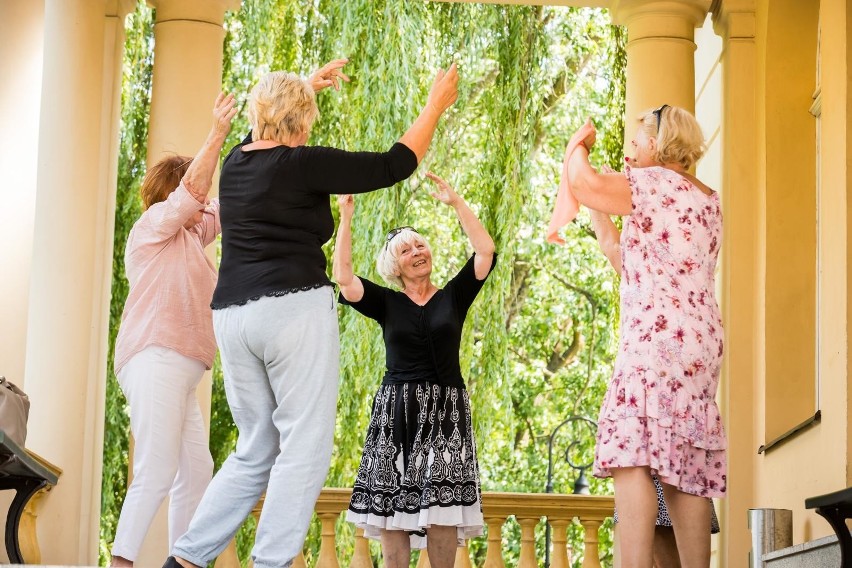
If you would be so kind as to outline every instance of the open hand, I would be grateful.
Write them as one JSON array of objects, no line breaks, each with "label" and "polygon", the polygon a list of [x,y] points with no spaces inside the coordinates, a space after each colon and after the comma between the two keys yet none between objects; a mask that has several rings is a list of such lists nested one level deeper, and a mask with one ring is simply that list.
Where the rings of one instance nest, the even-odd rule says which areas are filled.
[{"label": "open hand", "polygon": [[437,188],[435,192],[430,192],[430,195],[434,198],[445,204],[452,206],[461,199],[448,182],[444,180],[430,171],[426,173],[426,177],[433,181],[436,184]]},{"label": "open hand", "polygon": [[351,219],[354,212],[354,196],[351,194],[342,194],[338,196],[337,200],[341,218]]},{"label": "open hand", "polygon": [[349,60],[346,58],[339,58],[331,61],[318,69],[307,79],[316,93],[328,87],[333,87],[336,91],[340,91],[340,81],[350,82],[350,78],[340,70]]},{"label": "open hand", "polygon": [[236,115],[238,109],[236,108],[234,94],[225,95],[222,91],[218,95],[214,104],[213,114],[214,118],[214,128],[216,132],[222,135],[226,135],[230,132],[232,118]]},{"label": "open hand", "polygon": [[457,86],[459,78],[456,64],[454,62],[446,72],[440,68],[431,87],[427,104],[433,107],[437,111],[442,114],[457,100],[458,94]]}]

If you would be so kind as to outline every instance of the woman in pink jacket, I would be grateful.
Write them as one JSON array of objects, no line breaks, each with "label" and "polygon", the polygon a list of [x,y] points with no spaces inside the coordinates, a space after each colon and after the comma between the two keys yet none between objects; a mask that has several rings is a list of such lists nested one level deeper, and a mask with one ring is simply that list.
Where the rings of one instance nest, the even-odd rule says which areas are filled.
[{"label": "woman in pink jacket", "polygon": [[169,547],[186,529],[212,475],[213,464],[208,445],[208,437],[195,392],[205,370],[211,368],[216,350],[210,303],[217,278],[216,269],[203,250],[221,231],[218,199],[207,200],[220,153],[236,109],[233,95],[218,95],[214,107],[214,124],[203,146],[194,159],[181,156],[165,157],[147,171],[140,190],[145,210],[130,232],[125,253],[125,267],[130,286],[115,347],[115,373],[130,406],[131,431],[134,437],[133,478],[124,501],[112,550],[112,566],[132,566],[152,521],[164,498],[169,494]]}]

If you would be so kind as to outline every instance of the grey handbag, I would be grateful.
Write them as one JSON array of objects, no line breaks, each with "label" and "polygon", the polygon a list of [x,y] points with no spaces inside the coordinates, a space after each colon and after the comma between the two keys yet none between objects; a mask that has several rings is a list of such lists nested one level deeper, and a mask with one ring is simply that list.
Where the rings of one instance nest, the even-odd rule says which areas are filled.
[{"label": "grey handbag", "polygon": [[24,447],[27,433],[27,422],[30,405],[29,397],[20,389],[0,375],[0,429],[17,445]]}]

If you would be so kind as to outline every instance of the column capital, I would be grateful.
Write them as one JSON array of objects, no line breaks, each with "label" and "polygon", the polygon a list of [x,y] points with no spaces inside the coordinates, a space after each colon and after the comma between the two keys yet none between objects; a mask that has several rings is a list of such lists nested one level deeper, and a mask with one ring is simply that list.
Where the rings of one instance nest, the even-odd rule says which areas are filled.
[{"label": "column capital", "polygon": [[130,12],[134,11],[136,4],[135,0],[106,0],[105,15],[108,17],[117,17],[121,19],[125,18]]},{"label": "column capital", "polygon": [[688,33],[691,40],[694,27],[702,25],[710,8],[711,0],[612,0],[610,8],[614,24],[630,26],[637,19],[653,18],[657,17],[661,23],[674,19],[684,21],[691,28],[686,32],[678,32],[677,37]]},{"label": "column capital", "polygon": [[194,20],[222,26],[224,20],[225,11],[236,11],[240,9],[241,0],[147,0],[148,4],[156,10],[156,23],[174,20]]},{"label": "column capital", "polygon": [[734,39],[754,39],[756,35],[756,9],[754,0],[714,0],[711,9],[713,16],[713,23],[716,33],[727,40]]}]

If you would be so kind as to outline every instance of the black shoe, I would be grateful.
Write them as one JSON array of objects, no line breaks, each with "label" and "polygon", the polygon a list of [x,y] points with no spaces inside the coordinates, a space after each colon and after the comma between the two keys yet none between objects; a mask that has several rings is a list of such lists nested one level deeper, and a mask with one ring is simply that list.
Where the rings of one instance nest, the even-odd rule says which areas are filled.
[{"label": "black shoe", "polygon": [[163,568],[183,568],[177,561],[173,556],[169,556],[166,561],[162,567]]}]

